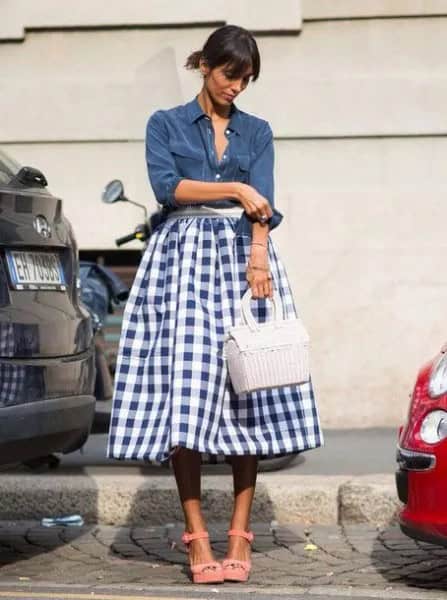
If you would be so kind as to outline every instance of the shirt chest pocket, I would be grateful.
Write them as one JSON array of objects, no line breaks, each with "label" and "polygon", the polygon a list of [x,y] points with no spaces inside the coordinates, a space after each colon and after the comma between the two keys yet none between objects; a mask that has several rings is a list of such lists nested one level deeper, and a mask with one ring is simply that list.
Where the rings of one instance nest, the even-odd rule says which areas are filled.
[{"label": "shirt chest pocket", "polygon": [[237,154],[235,158],[236,158],[235,172],[236,180],[243,182],[247,182],[249,178],[250,162],[250,158],[249,154]]},{"label": "shirt chest pocket", "polygon": [[179,174],[180,176],[192,179],[203,179],[205,160],[205,156],[200,150],[194,149],[184,143],[172,142],[169,145],[169,150],[173,157]]}]

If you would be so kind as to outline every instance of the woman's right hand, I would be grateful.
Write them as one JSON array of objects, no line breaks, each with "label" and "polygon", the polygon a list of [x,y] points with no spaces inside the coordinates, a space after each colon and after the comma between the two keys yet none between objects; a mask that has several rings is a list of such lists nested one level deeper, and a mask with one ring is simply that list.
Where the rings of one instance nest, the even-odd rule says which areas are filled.
[{"label": "woman's right hand", "polygon": [[251,219],[262,222],[261,217],[266,216],[266,220],[270,219],[273,213],[272,209],[267,199],[260,194],[251,186],[247,184],[240,183],[238,187],[238,199],[247,214]]}]

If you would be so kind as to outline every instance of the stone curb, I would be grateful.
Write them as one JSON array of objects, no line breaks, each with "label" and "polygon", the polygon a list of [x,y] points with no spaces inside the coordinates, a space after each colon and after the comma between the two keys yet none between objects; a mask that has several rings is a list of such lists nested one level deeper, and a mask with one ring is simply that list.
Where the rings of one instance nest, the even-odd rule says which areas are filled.
[{"label": "stone curb", "polygon": [[[120,526],[155,525],[182,521],[182,514],[173,475],[161,476],[115,473],[107,474],[93,472],[79,475],[53,474],[0,474],[0,488],[2,492],[0,519],[13,520],[38,519],[46,516],[77,513],[82,514],[86,522]],[[252,516],[253,521],[276,521],[280,523],[314,524],[331,525],[339,523],[366,523],[381,526],[394,522],[399,506],[392,475],[363,476],[359,477],[333,476],[284,475],[276,472],[259,474]],[[232,500],[232,481],[230,475],[202,477],[202,499],[205,514],[210,521],[221,521],[230,516]]]},{"label": "stone curb", "polygon": [[341,485],[338,490],[339,508],[339,523],[348,523],[353,524],[366,523],[383,526],[393,523],[397,520],[398,511],[402,505],[397,497],[394,475],[381,475],[373,477],[364,476],[353,479]]}]

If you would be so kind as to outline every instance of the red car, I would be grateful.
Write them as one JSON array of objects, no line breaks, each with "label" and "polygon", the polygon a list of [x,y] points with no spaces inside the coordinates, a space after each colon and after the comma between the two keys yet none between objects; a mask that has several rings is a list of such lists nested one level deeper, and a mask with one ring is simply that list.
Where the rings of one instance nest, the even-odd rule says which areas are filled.
[{"label": "red car", "polygon": [[406,425],[400,428],[397,455],[398,469],[396,475],[396,481],[399,498],[405,505],[400,514],[400,525],[403,532],[413,538],[447,547],[447,344],[437,356],[420,370],[413,392]]}]

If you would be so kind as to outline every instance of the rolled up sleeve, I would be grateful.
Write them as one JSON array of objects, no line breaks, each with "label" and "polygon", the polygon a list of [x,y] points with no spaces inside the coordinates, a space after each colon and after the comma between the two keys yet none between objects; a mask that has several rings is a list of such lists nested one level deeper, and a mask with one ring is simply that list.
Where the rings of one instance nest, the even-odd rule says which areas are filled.
[{"label": "rolled up sleeve", "polygon": [[174,158],[169,149],[169,137],[162,111],[157,111],[149,118],[146,129],[146,160],[149,178],[157,202],[163,206],[169,208],[175,208],[179,206],[176,202],[175,197],[175,191],[180,181],[184,178],[179,175]]},{"label": "rolled up sleeve", "polygon": [[264,121],[258,130],[255,140],[255,148],[256,156],[250,167],[249,178],[249,184],[268,200],[273,212],[272,216],[268,222],[270,230],[278,226],[283,219],[283,215],[274,207],[274,156],[273,133],[268,122]]}]

